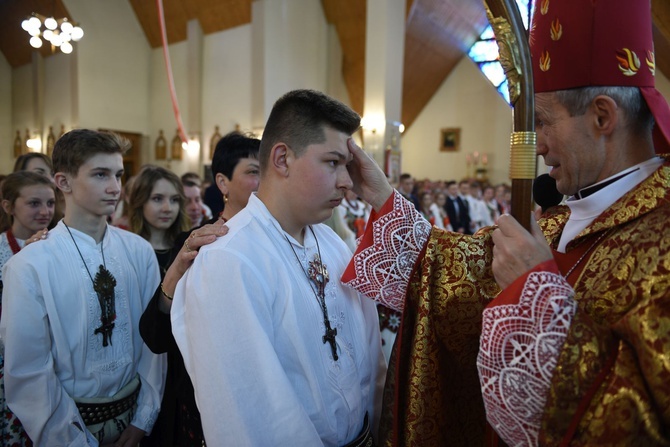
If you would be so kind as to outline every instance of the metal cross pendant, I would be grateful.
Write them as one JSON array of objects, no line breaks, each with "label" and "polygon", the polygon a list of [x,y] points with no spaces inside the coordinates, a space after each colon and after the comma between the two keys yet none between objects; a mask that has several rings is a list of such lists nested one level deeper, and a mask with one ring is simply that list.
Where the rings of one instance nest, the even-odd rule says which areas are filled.
[{"label": "metal cross pendant", "polygon": [[334,360],[337,361],[338,357],[336,347],[336,342],[337,328],[333,329],[330,324],[325,299],[325,287],[329,280],[329,275],[326,267],[321,261],[320,256],[317,255],[314,261],[311,261],[309,265],[308,276],[315,283],[317,290],[317,296],[323,313],[325,329],[325,333],[322,338],[324,344],[329,342]]},{"label": "metal cross pendant", "polygon": [[329,320],[325,317],[324,322],[326,327],[325,332],[325,336],[324,334],[322,338],[324,345],[327,341],[330,345],[334,361],[338,361],[338,357],[336,347],[336,342],[337,328],[333,329],[331,328]]}]

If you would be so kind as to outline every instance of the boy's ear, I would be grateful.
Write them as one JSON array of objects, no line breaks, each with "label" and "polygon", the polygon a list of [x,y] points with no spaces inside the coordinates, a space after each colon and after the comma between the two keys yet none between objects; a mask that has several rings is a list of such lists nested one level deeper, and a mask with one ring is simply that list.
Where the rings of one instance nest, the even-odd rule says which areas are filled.
[{"label": "boy's ear", "polygon": [[286,144],[282,143],[277,143],[271,150],[270,160],[270,164],[271,168],[278,172],[283,176],[288,176],[289,158],[293,156],[293,152],[291,150]]},{"label": "boy's ear", "polygon": [[54,176],[54,181],[56,185],[59,189],[65,193],[71,192],[70,180],[67,174],[61,172],[57,172]]},{"label": "boy's ear", "polygon": [[221,173],[217,173],[215,176],[215,182],[218,188],[223,195],[224,195],[228,194],[229,190],[228,191],[227,183],[229,180],[225,175]]}]

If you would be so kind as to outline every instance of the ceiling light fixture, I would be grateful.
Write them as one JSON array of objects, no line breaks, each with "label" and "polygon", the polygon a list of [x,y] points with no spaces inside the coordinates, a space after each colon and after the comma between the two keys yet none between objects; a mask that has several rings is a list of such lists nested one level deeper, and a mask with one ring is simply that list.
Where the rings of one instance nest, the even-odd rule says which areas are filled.
[{"label": "ceiling light fixture", "polygon": [[66,18],[56,19],[53,17],[47,17],[33,12],[30,17],[24,20],[21,25],[24,30],[30,35],[30,45],[35,48],[41,48],[43,44],[43,40],[50,43],[53,52],[57,46],[63,53],[70,54],[73,50],[72,42],[80,41],[84,34],[83,29],[76,23],[70,21]]}]

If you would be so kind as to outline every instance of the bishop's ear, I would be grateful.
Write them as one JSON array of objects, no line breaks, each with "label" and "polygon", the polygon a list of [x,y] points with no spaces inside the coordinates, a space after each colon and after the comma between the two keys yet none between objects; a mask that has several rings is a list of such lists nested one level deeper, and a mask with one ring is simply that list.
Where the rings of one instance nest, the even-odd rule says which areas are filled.
[{"label": "bishop's ear", "polygon": [[595,124],[598,131],[603,134],[611,134],[616,128],[621,117],[619,116],[620,110],[615,100],[609,96],[603,95],[599,95],[591,102],[591,110],[593,111]]}]

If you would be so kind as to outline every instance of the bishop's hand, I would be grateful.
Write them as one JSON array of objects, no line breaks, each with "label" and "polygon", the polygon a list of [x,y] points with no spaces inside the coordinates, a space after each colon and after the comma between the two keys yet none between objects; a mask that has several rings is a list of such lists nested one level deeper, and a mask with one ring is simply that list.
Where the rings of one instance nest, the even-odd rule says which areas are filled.
[{"label": "bishop's hand", "polygon": [[542,262],[552,259],[552,252],[537,222],[533,218],[531,224],[532,234],[527,231],[510,215],[501,215],[498,221],[498,228],[493,232],[492,237],[494,243],[492,268],[494,276],[501,289],[505,289],[517,279]]},{"label": "bishop's hand", "polygon": [[348,172],[354,184],[353,191],[360,197],[367,202],[378,212],[384,204],[393,193],[393,189],[384,173],[377,163],[366,153],[350,138],[348,141],[348,146],[349,150],[353,156],[353,160],[347,165]]}]

